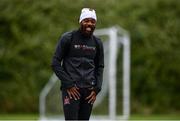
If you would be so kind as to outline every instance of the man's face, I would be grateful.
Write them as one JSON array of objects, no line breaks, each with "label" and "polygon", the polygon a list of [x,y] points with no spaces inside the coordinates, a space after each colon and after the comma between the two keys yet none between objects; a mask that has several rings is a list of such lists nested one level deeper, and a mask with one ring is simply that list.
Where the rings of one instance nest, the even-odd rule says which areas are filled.
[{"label": "man's face", "polygon": [[82,20],[80,24],[81,25],[81,29],[84,35],[85,34],[87,36],[88,36],[92,35],[95,29],[96,24],[96,20],[95,20],[91,18],[87,18],[83,20]]}]

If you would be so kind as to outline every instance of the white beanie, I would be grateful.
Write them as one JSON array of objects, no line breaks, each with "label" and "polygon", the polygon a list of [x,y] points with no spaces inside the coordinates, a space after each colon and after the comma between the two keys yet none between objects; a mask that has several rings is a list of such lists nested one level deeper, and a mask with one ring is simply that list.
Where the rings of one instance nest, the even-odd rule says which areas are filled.
[{"label": "white beanie", "polygon": [[92,18],[96,20],[97,21],[96,13],[95,10],[88,8],[84,8],[81,10],[81,14],[79,19],[79,23],[84,19],[88,18]]}]

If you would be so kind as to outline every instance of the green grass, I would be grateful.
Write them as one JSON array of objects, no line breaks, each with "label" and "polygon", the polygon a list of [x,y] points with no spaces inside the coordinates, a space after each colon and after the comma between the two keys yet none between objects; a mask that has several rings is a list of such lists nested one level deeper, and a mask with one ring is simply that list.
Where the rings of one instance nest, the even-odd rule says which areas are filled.
[{"label": "green grass", "polygon": [[132,115],[130,118],[130,120],[179,120],[180,121],[180,115],[176,115],[170,114],[168,115],[147,115],[149,116],[142,115],[144,116],[140,115]]},{"label": "green grass", "polygon": [[0,114],[0,120],[38,120],[39,119],[39,115],[37,114]]},{"label": "green grass", "polygon": [[[150,115],[146,116],[142,115],[144,116],[140,115],[132,115],[130,118],[130,120],[135,120],[137,121],[142,120],[140,121],[145,120],[155,120],[153,121],[158,120],[162,120],[160,121],[169,120],[176,120],[180,121],[180,115]],[[39,119],[39,115],[37,114],[0,114],[0,120],[33,120],[37,121]]]}]

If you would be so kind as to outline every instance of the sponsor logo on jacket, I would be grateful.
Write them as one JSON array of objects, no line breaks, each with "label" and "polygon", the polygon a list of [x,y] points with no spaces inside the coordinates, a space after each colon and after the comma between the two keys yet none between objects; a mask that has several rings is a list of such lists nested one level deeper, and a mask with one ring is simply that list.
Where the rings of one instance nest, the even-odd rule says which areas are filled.
[{"label": "sponsor logo on jacket", "polygon": [[79,49],[91,51],[95,51],[96,48],[92,46],[82,45],[74,45],[75,50],[76,49]]}]

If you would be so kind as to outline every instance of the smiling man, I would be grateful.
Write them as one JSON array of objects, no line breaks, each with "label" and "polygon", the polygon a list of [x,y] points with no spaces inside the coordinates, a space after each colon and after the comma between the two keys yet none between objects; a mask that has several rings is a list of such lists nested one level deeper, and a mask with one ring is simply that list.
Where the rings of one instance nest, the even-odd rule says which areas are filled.
[{"label": "smiling man", "polygon": [[97,19],[95,10],[88,8],[83,8],[79,19],[80,29],[69,32],[64,33],[61,37],[57,45],[52,61],[52,68],[57,76],[61,81],[61,85],[63,105],[65,120],[89,120],[94,102],[95,102],[97,94],[99,93],[101,89],[104,65],[104,58],[103,45],[100,39],[93,35],[96,25]]}]

